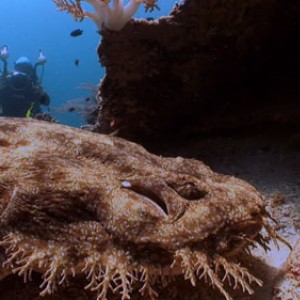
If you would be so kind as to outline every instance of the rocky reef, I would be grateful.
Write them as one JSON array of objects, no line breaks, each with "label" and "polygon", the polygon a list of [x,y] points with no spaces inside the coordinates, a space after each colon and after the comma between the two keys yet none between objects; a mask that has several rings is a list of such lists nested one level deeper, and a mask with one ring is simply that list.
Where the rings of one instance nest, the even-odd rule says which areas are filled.
[{"label": "rocky reef", "polygon": [[137,20],[129,22],[121,32],[102,31],[103,38],[98,50],[101,64],[106,68],[107,74],[102,82],[98,96],[101,101],[97,130],[101,132],[110,132],[118,129],[118,134],[123,137],[149,144],[156,140],[164,140],[196,133],[206,134],[239,130],[250,130],[276,126],[299,126],[300,114],[297,101],[299,90],[299,43],[297,37],[300,27],[299,20],[300,6],[298,1],[265,0],[196,1],[188,0],[178,2],[169,16],[152,21]]}]

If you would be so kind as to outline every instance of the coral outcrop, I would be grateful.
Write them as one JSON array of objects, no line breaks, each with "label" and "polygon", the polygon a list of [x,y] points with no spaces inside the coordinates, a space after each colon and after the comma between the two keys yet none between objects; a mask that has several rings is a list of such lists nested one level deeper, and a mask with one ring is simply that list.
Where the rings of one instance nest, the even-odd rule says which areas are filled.
[{"label": "coral outcrop", "polygon": [[164,140],[193,133],[209,134],[215,132],[232,132],[236,130],[251,130],[277,126],[278,127],[291,126],[300,128],[299,120],[300,116],[298,101],[299,89],[299,50],[298,33],[300,29],[299,19],[300,9],[299,1],[265,0],[229,1],[213,0],[205,1],[187,0],[178,2],[169,16],[151,21],[136,20],[131,22],[119,32],[102,31],[103,37],[98,51],[101,63],[108,71],[101,84],[99,96],[102,102],[98,119],[98,131],[109,132],[117,129],[120,136],[151,145],[155,139]]}]

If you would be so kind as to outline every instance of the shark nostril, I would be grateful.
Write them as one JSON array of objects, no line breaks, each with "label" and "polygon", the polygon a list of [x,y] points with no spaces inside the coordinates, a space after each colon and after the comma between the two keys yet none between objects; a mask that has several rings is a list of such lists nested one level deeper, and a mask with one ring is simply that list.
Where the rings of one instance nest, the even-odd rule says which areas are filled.
[{"label": "shark nostril", "polygon": [[180,184],[172,182],[173,183],[168,183],[168,186],[175,190],[180,196],[188,200],[199,200],[203,198],[204,198],[207,193],[206,191],[198,189],[197,185],[196,184],[192,182],[180,183]]}]

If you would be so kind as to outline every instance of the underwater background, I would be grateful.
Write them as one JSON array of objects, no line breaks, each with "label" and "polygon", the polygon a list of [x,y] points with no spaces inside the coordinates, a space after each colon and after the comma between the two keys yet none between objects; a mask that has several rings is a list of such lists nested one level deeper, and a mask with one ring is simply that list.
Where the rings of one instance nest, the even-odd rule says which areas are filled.
[{"label": "underwater background", "polygon": [[[87,19],[82,22],[75,22],[72,16],[63,12],[58,12],[54,3],[50,0],[28,0],[24,1],[16,0],[1,0],[0,7],[0,47],[4,45],[8,46],[10,56],[8,62],[10,70],[13,69],[14,61],[21,56],[25,56],[29,58],[33,64],[36,62],[40,48],[47,58],[44,75],[42,79],[42,85],[51,98],[50,108],[50,112],[58,122],[67,125],[78,127],[84,123],[84,119],[77,113],[61,112],[57,112],[56,108],[61,107],[69,100],[83,97],[88,97],[90,93],[88,90],[80,88],[81,84],[88,83],[96,86],[105,74],[105,69],[101,67],[98,61],[97,50],[98,45],[101,40],[101,35],[98,34],[96,25],[91,20]],[[173,7],[178,1],[174,0],[161,0],[157,2],[161,10],[155,10],[150,13],[145,13],[145,7],[141,5],[135,17],[138,18],[155,18],[168,15]],[[74,29],[79,29],[83,30],[83,35],[76,37],[71,37],[70,34]],[[94,10],[91,6],[85,3],[83,6],[86,10]],[[75,65],[75,59],[79,60],[79,66]],[[41,70],[38,68],[38,75],[41,76]]]}]

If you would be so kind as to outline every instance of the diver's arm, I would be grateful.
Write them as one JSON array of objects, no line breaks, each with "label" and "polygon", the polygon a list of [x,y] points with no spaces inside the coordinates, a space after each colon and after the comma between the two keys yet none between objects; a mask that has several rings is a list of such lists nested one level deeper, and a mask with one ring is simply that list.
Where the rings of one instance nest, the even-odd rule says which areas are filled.
[{"label": "diver's arm", "polygon": [[4,65],[3,66],[3,70],[1,70],[0,83],[0,90],[2,90],[6,85],[6,78],[8,74],[7,65],[7,61],[3,59],[0,59],[2,62],[3,60]]},{"label": "diver's arm", "polygon": [[1,59],[1,60],[3,63],[2,77],[6,77],[8,74],[8,67],[7,60]]},{"label": "diver's arm", "polygon": [[2,77],[6,77],[8,74],[7,59],[9,58],[9,54],[8,47],[9,46],[5,45],[1,47],[0,48],[0,59],[3,63]]},{"label": "diver's arm", "polygon": [[40,83],[37,73],[37,66],[40,64],[36,63],[34,66],[34,69],[32,75],[32,79],[34,83]]}]

